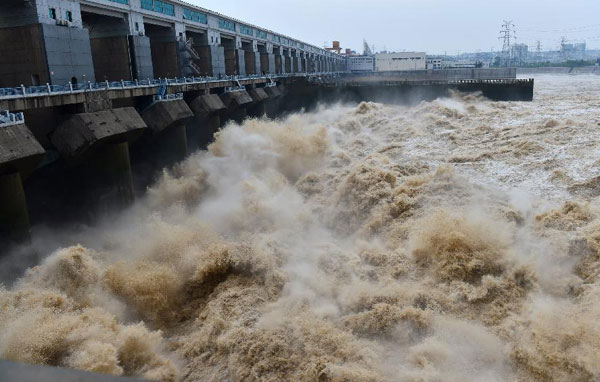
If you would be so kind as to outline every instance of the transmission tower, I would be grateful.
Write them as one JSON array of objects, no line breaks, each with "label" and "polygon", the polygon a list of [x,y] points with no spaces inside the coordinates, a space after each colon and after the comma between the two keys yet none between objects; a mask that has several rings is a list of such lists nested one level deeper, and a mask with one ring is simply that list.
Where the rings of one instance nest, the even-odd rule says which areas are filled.
[{"label": "transmission tower", "polygon": [[536,41],[536,58],[537,60],[541,60],[542,56],[542,45],[540,40]]},{"label": "transmission tower", "polygon": [[504,20],[500,34],[499,38],[503,43],[502,52],[506,54],[510,53],[510,49],[512,41],[517,39],[515,27],[513,22]]}]

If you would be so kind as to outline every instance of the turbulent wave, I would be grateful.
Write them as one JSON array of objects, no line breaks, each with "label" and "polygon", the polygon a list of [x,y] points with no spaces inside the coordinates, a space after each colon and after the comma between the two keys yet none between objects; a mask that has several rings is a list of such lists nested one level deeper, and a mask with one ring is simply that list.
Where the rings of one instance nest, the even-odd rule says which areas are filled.
[{"label": "turbulent wave", "polygon": [[0,289],[0,358],[166,381],[376,381],[592,381],[600,378],[600,224],[598,204],[599,80],[589,77],[546,77],[537,80],[538,89],[534,103],[494,103],[476,95],[457,95],[409,108],[368,103],[332,106],[310,113],[299,113],[278,121],[252,120],[223,128],[210,148],[165,171],[143,200],[94,228],[72,232],[38,232],[30,249],[41,251],[61,246],[10,286]]}]

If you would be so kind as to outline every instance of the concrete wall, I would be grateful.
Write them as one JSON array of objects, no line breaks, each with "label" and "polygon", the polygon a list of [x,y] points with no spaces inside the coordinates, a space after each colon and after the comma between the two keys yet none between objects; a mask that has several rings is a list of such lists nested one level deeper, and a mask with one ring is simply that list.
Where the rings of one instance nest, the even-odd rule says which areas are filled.
[{"label": "concrete wall", "polygon": [[458,69],[436,70],[403,71],[399,72],[381,72],[358,74],[350,79],[357,82],[373,81],[375,77],[378,81],[448,81],[472,79],[515,79],[517,72],[516,68],[500,68],[496,69]]},{"label": "concrete wall", "polygon": [[150,39],[147,36],[132,35],[128,36],[129,41],[130,55],[132,62],[134,77],[138,79],[147,79],[154,78],[153,64],[152,59]]},{"label": "concrete wall", "polygon": [[426,54],[423,52],[404,52],[400,53],[379,53],[375,55],[375,71],[394,71],[417,70],[421,70],[426,69]]},{"label": "concrete wall", "polygon": [[370,56],[358,56],[356,57],[349,57],[347,61],[348,70],[355,72],[367,72],[374,71],[374,57]]},{"label": "concrete wall", "polygon": [[95,81],[94,70],[90,40],[88,31],[84,29],[72,28],[47,24],[41,24],[46,53],[47,63],[51,81],[52,84],[66,84],[71,81],[72,77],[76,78],[78,82],[91,81]]},{"label": "concrete wall", "polygon": [[255,57],[255,52],[245,51],[244,50],[244,54],[245,66],[246,74],[257,74],[256,62]]},{"label": "concrete wall", "polygon": [[517,68],[517,74],[520,75],[550,74],[595,74],[600,75],[600,67],[594,66],[590,66],[588,67],[553,67],[531,68]]},{"label": "concrete wall", "polygon": [[95,76],[98,81],[102,81],[106,80],[110,81],[129,80],[133,79],[129,59],[129,49],[127,36],[99,38],[90,39],[91,45],[93,61]]},{"label": "concrete wall", "polygon": [[0,29],[0,87],[8,87],[17,86],[22,84],[28,86],[35,85],[32,76],[36,76],[40,84],[44,84],[50,81],[46,61],[46,57],[40,24],[32,25]]},{"label": "concrete wall", "polygon": [[38,22],[38,16],[36,7],[24,7],[22,1],[20,2],[15,2],[7,4],[2,4],[2,12],[0,12],[0,23],[4,28],[29,25],[34,24]]},{"label": "concrete wall", "polygon": [[164,78],[168,77],[171,78],[180,76],[180,69],[178,57],[178,47],[176,41],[165,42],[163,41],[155,41],[151,40],[151,50],[153,67],[154,77],[159,78]]}]

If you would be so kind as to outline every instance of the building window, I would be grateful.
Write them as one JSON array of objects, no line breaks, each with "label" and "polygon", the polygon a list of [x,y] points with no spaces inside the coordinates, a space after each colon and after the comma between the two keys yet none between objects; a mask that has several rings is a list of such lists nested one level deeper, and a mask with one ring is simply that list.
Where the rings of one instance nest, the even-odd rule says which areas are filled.
[{"label": "building window", "polygon": [[129,4],[128,1],[129,0],[109,0],[109,1],[121,4],[125,4],[125,5]]},{"label": "building window", "polygon": [[254,30],[256,31],[256,37],[263,39],[267,39],[267,32],[262,31],[258,30]]},{"label": "building window", "polygon": [[137,22],[135,22],[135,28],[136,32],[139,32],[140,28],[139,30],[139,23]]},{"label": "building window", "polygon": [[253,28],[249,27],[245,25],[240,25],[240,33],[250,36],[253,36]]},{"label": "building window", "polygon": [[235,23],[228,20],[223,19],[219,19],[219,28],[228,30],[233,31],[235,31]]},{"label": "building window", "polygon": [[49,11],[49,16],[51,19],[55,19],[57,18],[56,9],[54,8],[50,8]]},{"label": "building window", "polygon": [[160,13],[171,16],[175,16],[174,5],[160,0],[140,0],[140,4],[142,9],[149,10],[155,12]]},{"label": "building window", "polygon": [[72,12],[70,11],[66,11],[66,15],[65,13],[66,19],[67,21],[71,22],[73,21]]},{"label": "building window", "polygon": [[184,8],[184,13],[183,18],[186,20],[194,21],[195,22],[205,24],[208,22],[207,15],[203,13]]}]

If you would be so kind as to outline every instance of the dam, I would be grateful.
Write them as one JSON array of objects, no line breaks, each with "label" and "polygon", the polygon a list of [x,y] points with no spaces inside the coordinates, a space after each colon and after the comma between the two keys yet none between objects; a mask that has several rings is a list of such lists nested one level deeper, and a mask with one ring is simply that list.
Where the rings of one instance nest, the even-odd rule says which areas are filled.
[{"label": "dam", "polygon": [[263,28],[179,1],[135,0],[7,0],[0,15],[0,110],[4,110],[0,120],[0,235],[11,242],[27,239],[31,222],[57,223],[77,217],[57,210],[83,209],[99,211],[126,206],[132,202],[136,193],[150,183],[154,172],[185,158],[189,151],[206,145],[223,124],[230,120],[241,122],[246,117],[273,116],[326,102],[433,99],[453,89],[468,92],[479,91],[491,99],[531,101],[533,94],[533,80],[516,80],[516,69],[477,69],[365,75],[346,72],[346,58],[338,54]]},{"label": "dam", "polygon": [[[259,2],[229,5],[253,23],[176,0],[7,0],[0,8],[0,236],[0,381],[50,381],[279,382],[386,382],[409,381],[480,382],[546,382],[591,381],[600,379],[600,304],[600,161],[600,76],[582,73],[533,73],[533,80],[511,67],[461,66],[427,70],[425,52],[375,52],[354,58],[395,70],[356,70],[347,54],[313,44],[333,32],[357,46],[356,31],[345,29],[342,22],[390,29],[368,40],[400,50],[416,41],[432,52],[443,38],[473,30],[495,40],[497,35],[466,20],[447,30],[414,16],[419,8],[432,17],[427,4],[343,3],[351,12],[327,13],[328,24],[318,26],[318,14],[335,2],[320,3],[309,18],[310,4],[283,1],[266,10]],[[438,4],[441,18],[451,14],[489,23],[488,5]],[[382,10],[416,32],[405,42],[396,25],[381,23]],[[463,50],[476,39],[457,40]],[[436,35],[428,43],[424,28]]]}]

